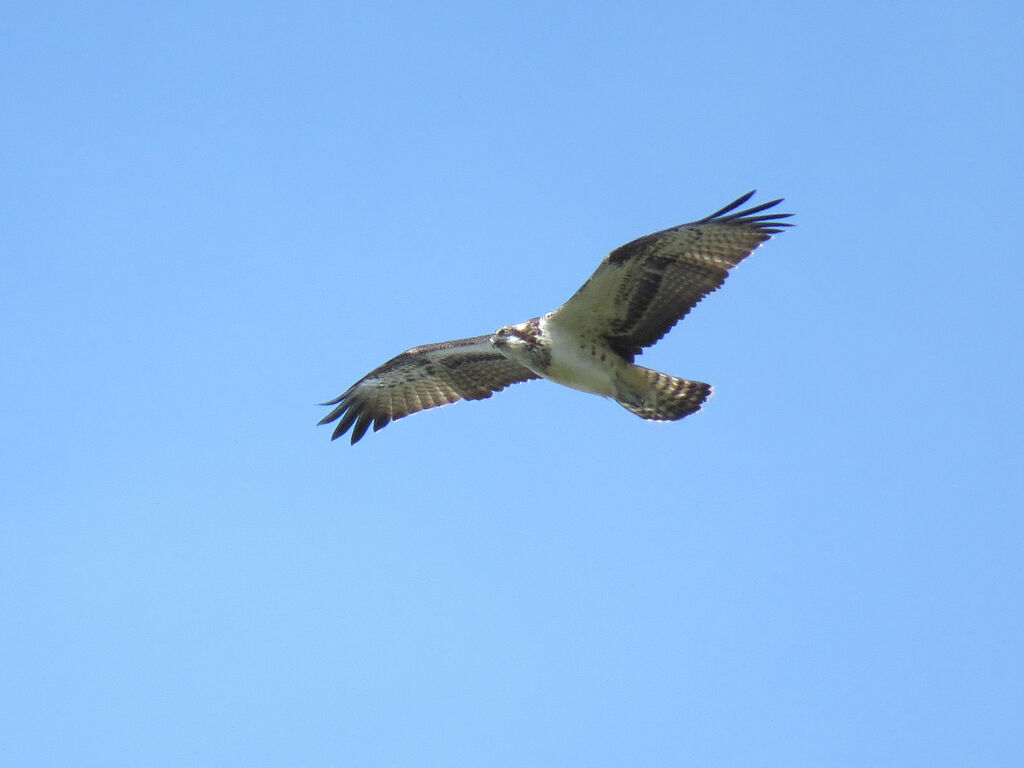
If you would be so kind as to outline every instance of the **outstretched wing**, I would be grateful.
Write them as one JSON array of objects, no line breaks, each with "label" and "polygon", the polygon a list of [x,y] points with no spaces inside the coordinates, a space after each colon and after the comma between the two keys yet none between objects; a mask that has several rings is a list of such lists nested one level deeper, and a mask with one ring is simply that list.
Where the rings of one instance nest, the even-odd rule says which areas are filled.
[{"label": "outstretched wing", "polygon": [[763,242],[790,224],[781,221],[792,214],[762,213],[780,203],[781,199],[736,211],[754,195],[752,191],[704,219],[644,236],[612,251],[587,281],[549,320],[585,334],[593,334],[603,338],[628,361],[662,337],[705,296],[722,285],[730,270]]},{"label": "outstretched wing", "polygon": [[336,440],[354,425],[351,438],[352,445],[360,440],[372,422],[374,431],[380,430],[390,422],[416,412],[464,399],[470,400],[485,399],[510,384],[537,378],[530,370],[503,356],[491,346],[488,335],[414,347],[389,360],[358,381],[339,397],[324,404],[337,406],[317,424],[326,424],[341,418],[331,437]]}]

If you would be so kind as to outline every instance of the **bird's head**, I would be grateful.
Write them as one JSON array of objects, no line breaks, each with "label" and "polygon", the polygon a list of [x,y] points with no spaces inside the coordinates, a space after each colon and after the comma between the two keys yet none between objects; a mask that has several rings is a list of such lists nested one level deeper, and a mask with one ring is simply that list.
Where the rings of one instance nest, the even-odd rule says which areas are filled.
[{"label": "bird's head", "polygon": [[536,346],[539,331],[535,320],[512,325],[504,325],[492,334],[490,341],[493,346],[504,354],[509,355]]}]

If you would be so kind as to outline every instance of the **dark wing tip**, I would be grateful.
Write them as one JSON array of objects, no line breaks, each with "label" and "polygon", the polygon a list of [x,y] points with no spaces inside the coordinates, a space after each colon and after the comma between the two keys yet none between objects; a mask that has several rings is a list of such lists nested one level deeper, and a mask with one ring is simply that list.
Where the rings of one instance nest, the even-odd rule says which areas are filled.
[{"label": "dark wing tip", "polygon": [[351,403],[348,400],[349,391],[334,399],[318,405],[323,406],[337,406],[330,411],[327,415],[317,422],[317,426],[324,425],[333,421],[340,417],[349,407]]},{"label": "dark wing tip", "polygon": [[337,439],[347,432],[359,415],[359,411],[354,408],[349,408],[336,426],[332,434],[332,440]]},{"label": "dark wing tip", "polygon": [[353,445],[361,439],[365,434],[373,421],[373,415],[364,412],[359,414],[352,432],[350,443]]},{"label": "dark wing tip", "polygon": [[755,189],[748,192],[722,208],[701,220],[702,221],[706,221],[720,217],[732,211],[745,203],[758,191]]},{"label": "dark wing tip", "polygon": [[753,225],[759,230],[769,235],[779,233],[783,227],[795,226],[794,224],[780,220],[794,215],[790,213],[771,213],[759,215],[783,202],[784,198],[780,198],[756,205],[743,210],[735,210],[745,203],[755,194],[756,190],[752,190],[716,212],[702,219],[698,223],[714,221],[721,223],[748,224]]},{"label": "dark wing tip", "polygon": [[360,410],[358,405],[351,397],[351,392],[347,392],[324,405],[338,405],[333,410],[317,422],[317,426],[325,425],[340,419],[332,433],[331,439],[335,440],[344,435],[356,422],[356,429],[353,433],[353,444],[365,433],[366,427],[373,418]]}]

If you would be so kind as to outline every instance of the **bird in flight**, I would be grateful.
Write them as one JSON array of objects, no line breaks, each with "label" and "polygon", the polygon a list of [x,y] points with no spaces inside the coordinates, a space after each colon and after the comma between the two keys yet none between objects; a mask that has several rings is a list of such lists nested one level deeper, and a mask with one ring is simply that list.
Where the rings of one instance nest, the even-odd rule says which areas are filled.
[{"label": "bird in flight", "polygon": [[762,243],[791,224],[781,221],[793,214],[769,212],[781,199],[737,211],[754,195],[754,190],[705,218],[643,236],[612,251],[577,292],[556,310],[518,324],[503,326],[491,334],[412,347],[382,364],[324,406],[335,406],[318,424],[336,423],[332,440],[352,429],[351,444],[360,440],[372,424],[374,431],[415,412],[458,401],[484,399],[514,383],[543,378],[582,391],[612,398],[640,418],[656,421],[676,421],[698,410],[711,393],[711,386],[642,367],[632,362],[643,350],[659,340],[704,297],[721,286],[732,269]]}]

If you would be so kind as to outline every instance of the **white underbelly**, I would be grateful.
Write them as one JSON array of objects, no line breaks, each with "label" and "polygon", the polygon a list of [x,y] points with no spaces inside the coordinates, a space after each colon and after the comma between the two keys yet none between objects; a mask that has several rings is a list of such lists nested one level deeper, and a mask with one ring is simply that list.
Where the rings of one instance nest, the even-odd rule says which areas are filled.
[{"label": "white underbelly", "polygon": [[551,367],[545,374],[547,378],[574,389],[604,396],[615,396],[617,391],[615,381],[618,369],[624,366],[625,362],[601,342],[585,341],[576,336],[562,332],[556,327],[549,326],[545,329],[551,336]]}]

